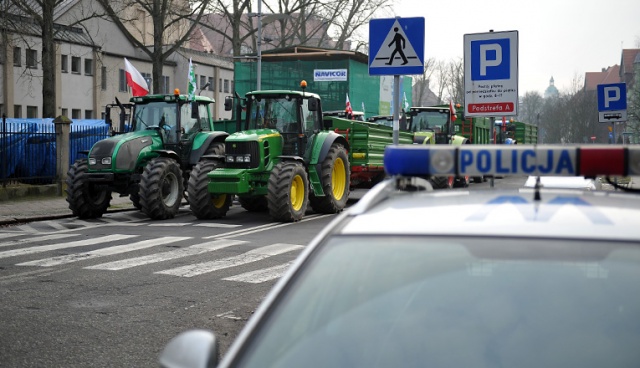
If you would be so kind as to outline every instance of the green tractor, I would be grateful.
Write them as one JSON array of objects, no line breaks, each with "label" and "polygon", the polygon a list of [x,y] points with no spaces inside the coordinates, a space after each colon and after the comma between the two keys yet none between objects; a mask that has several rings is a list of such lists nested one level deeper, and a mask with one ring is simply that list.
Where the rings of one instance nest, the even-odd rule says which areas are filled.
[{"label": "green tractor", "polygon": [[[460,145],[469,143],[468,139],[460,135],[455,135],[455,129],[449,105],[441,105],[443,106],[425,107],[411,107],[406,113],[406,118],[401,124],[401,129],[414,133],[414,144],[443,144]],[[455,177],[433,177],[429,179],[433,187],[437,189],[459,187],[468,187],[470,181],[470,177]]]},{"label": "green tractor", "polygon": [[[268,211],[271,217],[280,222],[293,222],[302,219],[309,205],[315,211],[321,213],[337,213],[344,209],[348,199],[350,183],[349,144],[343,136],[327,129],[324,125],[320,97],[316,94],[305,92],[306,82],[302,81],[302,91],[282,90],[256,91],[247,93],[243,99],[238,98],[236,109],[245,109],[245,120],[239,120],[237,132],[228,136],[225,142],[225,160],[223,168],[213,164],[194,169],[189,180],[188,198],[191,210],[199,219],[213,219],[225,216],[231,205],[233,196],[237,197],[240,204],[246,211]],[[226,100],[226,108],[231,108],[231,100]]]},{"label": "green tractor", "polygon": [[117,103],[106,107],[105,120],[112,128],[111,109],[117,106],[120,110],[118,132],[94,144],[87,154],[89,158],[77,160],[69,169],[66,182],[67,201],[73,214],[82,219],[100,218],[109,207],[113,192],[130,198],[134,206],[154,220],[174,218],[186,193],[186,184],[193,169],[202,161],[206,161],[209,168],[214,168],[216,161],[210,157],[224,157],[224,140],[229,133],[214,130],[211,109],[215,101],[209,97],[197,96],[190,101],[176,89],[173,95],[151,95],[131,98],[128,104]]}]

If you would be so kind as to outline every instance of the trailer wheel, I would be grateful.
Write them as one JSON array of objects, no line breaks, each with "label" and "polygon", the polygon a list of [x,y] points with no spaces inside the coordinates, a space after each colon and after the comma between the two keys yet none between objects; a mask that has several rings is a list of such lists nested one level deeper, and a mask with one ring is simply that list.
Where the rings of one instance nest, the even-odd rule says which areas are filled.
[{"label": "trailer wheel", "polygon": [[315,212],[324,213],[337,213],[343,210],[346,205],[349,196],[350,180],[350,166],[348,156],[343,145],[337,144],[332,146],[322,163],[320,177],[324,196],[316,196],[311,193],[309,198],[311,206]]},{"label": "trailer wheel", "polygon": [[246,210],[250,212],[264,212],[268,211],[268,204],[266,196],[263,195],[259,196],[239,196],[238,199],[241,206]]},{"label": "trailer wheel", "polygon": [[279,162],[271,172],[268,184],[267,202],[270,215],[277,221],[288,222],[299,221],[305,214],[308,204],[309,181],[307,173],[301,163],[290,161]]},{"label": "trailer wheel", "polygon": [[105,187],[97,186],[87,181],[88,164],[86,158],[75,162],[70,168],[68,172],[66,181],[67,187],[66,191],[67,195],[66,199],[69,204],[69,209],[72,211],[73,215],[83,219],[99,218],[105,213],[110,204],[112,198],[110,190]]},{"label": "trailer wheel", "polygon": [[181,169],[176,161],[167,157],[159,157],[150,161],[145,167],[141,179],[139,187],[139,193],[142,212],[152,219],[157,220],[169,219],[175,217],[180,207],[184,190]]},{"label": "trailer wheel", "polygon": [[202,160],[192,169],[188,183],[188,187],[187,191],[190,208],[193,214],[199,219],[214,219],[224,217],[228,211],[231,205],[231,200],[232,196],[228,194],[215,194],[209,193],[208,188],[209,179],[207,175],[218,167],[218,162],[211,160]]}]

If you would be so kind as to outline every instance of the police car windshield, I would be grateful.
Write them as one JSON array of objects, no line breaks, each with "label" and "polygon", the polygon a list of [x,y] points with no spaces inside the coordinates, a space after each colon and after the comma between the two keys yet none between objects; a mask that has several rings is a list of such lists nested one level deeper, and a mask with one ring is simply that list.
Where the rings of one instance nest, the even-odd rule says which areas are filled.
[{"label": "police car windshield", "polygon": [[576,241],[531,240],[500,238],[433,238],[379,235],[375,237],[365,236],[334,237],[316,254],[279,301],[279,305],[252,338],[239,365],[247,367],[391,367],[569,367],[638,366],[638,354],[631,346],[640,346],[640,294],[635,292],[640,274],[640,248],[631,244]]}]

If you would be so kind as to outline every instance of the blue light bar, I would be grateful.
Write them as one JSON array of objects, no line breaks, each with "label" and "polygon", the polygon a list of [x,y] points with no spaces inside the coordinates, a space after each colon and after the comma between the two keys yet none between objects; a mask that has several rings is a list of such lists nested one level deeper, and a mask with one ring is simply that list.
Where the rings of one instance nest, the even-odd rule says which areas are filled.
[{"label": "blue light bar", "polygon": [[640,175],[640,147],[612,146],[561,146],[475,145],[452,146],[446,145],[437,146],[421,145],[392,145],[385,148],[384,165],[387,175],[416,176],[467,176],[500,175],[583,176],[589,177],[602,176],[617,176]]}]

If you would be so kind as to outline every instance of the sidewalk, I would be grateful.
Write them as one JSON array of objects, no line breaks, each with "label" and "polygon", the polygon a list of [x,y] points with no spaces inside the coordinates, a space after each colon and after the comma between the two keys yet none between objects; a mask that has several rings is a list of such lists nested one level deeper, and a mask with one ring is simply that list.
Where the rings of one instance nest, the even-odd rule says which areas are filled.
[{"label": "sidewalk", "polygon": [[[0,226],[26,222],[58,218],[71,217],[73,216],[66,200],[66,196],[56,196],[57,186],[32,186],[18,190],[15,188],[0,188]],[[111,205],[107,212],[112,212],[135,209],[130,201],[128,196],[121,197],[115,192],[112,196]]]}]

